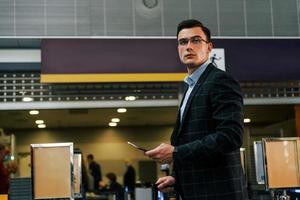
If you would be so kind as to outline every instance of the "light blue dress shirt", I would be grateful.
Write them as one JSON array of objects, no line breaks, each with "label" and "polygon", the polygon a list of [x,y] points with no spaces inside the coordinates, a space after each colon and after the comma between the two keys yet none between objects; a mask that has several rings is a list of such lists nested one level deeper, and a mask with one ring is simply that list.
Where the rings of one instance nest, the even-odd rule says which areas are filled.
[{"label": "light blue dress shirt", "polygon": [[182,104],[180,108],[180,122],[182,122],[183,115],[186,105],[186,104],[193,89],[200,77],[203,73],[207,67],[208,65],[211,61],[209,60],[204,63],[195,71],[192,74],[185,77],[184,82],[188,85],[188,89],[184,97]]}]

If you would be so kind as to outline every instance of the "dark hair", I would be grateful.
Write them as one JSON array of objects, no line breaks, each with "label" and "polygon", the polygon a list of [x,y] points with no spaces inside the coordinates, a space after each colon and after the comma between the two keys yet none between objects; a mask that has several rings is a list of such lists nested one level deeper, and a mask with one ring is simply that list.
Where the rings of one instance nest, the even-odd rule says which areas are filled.
[{"label": "dark hair", "polygon": [[88,158],[92,160],[94,159],[94,158],[93,154],[88,154],[87,157]]},{"label": "dark hair", "polygon": [[115,173],[109,172],[111,173],[107,173],[106,176],[110,181],[115,182],[116,182],[117,178]]},{"label": "dark hair", "polygon": [[203,31],[206,36],[206,39],[209,43],[211,40],[211,34],[209,29],[203,25],[200,21],[193,19],[187,19],[189,20],[185,20],[179,23],[177,27],[177,38],[179,33],[182,29],[197,27],[200,27]]}]

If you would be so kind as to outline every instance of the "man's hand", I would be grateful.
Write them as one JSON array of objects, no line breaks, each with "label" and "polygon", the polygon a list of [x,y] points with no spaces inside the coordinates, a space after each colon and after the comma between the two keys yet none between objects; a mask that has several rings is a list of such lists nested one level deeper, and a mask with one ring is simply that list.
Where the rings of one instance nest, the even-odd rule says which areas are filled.
[{"label": "man's hand", "polygon": [[176,182],[174,177],[170,176],[164,176],[166,177],[159,178],[157,182],[154,184],[156,184],[158,189],[163,192],[167,191],[167,187],[169,186],[173,186],[175,183]]},{"label": "man's hand", "polygon": [[162,164],[164,164],[171,163],[173,160],[173,156],[174,146],[168,144],[162,143],[157,147],[151,150],[145,152],[145,156],[146,155],[151,158]]}]

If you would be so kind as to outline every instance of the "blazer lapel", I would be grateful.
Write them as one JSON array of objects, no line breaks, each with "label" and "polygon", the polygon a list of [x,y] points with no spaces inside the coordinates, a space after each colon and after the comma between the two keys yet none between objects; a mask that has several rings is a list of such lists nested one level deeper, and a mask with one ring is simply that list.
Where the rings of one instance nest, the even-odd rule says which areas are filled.
[{"label": "blazer lapel", "polygon": [[181,123],[180,122],[180,109],[183,102],[185,96],[188,89],[188,85],[184,82],[182,84],[182,89],[183,93],[181,94],[183,94],[180,100],[180,102],[179,109],[178,109],[176,121],[175,126],[173,132],[171,136],[171,142],[172,144],[175,143],[177,134]]},{"label": "blazer lapel", "polygon": [[188,84],[187,85],[184,81],[183,84],[183,93],[182,97],[180,101],[181,102],[179,107],[179,111],[180,113],[180,109],[182,105],[184,98],[189,87]]},{"label": "blazer lapel", "polygon": [[177,138],[179,127],[180,129],[180,109],[179,112],[178,111],[177,116],[175,126],[172,133],[171,138],[171,143],[172,145],[176,145]]},{"label": "blazer lapel", "polygon": [[180,133],[182,128],[182,124],[184,123],[186,116],[187,112],[189,109],[192,101],[196,93],[202,85],[203,83],[206,79],[208,75],[212,70],[214,66],[211,64],[209,64],[204,72],[200,77],[193,89],[190,95],[185,108],[182,119],[181,124],[179,120],[180,125],[177,133],[177,137]]}]

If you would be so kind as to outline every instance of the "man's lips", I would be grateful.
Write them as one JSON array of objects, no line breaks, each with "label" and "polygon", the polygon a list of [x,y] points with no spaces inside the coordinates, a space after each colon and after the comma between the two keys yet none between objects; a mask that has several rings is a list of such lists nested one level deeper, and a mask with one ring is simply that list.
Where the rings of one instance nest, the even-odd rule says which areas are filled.
[{"label": "man's lips", "polygon": [[183,57],[187,58],[191,58],[195,56],[194,54],[188,54]]}]

